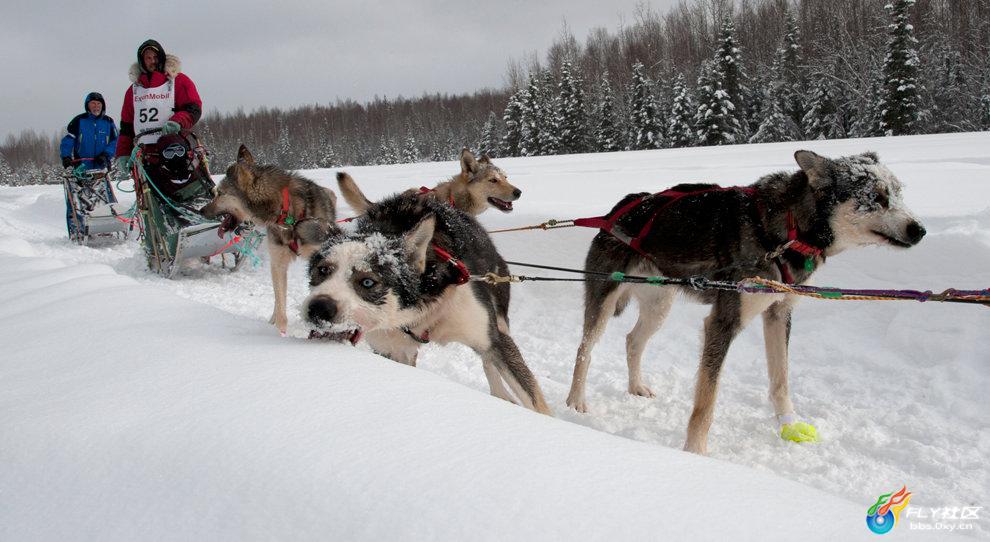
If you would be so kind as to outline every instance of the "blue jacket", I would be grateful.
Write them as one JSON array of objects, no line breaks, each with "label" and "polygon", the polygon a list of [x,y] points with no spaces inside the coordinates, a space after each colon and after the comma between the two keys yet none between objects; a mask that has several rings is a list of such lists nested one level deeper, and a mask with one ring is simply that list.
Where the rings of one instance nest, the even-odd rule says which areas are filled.
[{"label": "blue jacket", "polygon": [[[72,119],[67,127],[67,133],[62,139],[60,147],[60,157],[81,158],[98,158],[106,154],[105,162],[101,163],[97,162],[93,164],[94,167],[107,166],[115,153],[118,131],[113,119],[105,114],[106,108],[104,99],[99,93],[93,92],[86,96],[84,103],[85,112]],[[103,104],[103,109],[98,117],[88,113],[87,103],[92,100],[96,100]]]}]

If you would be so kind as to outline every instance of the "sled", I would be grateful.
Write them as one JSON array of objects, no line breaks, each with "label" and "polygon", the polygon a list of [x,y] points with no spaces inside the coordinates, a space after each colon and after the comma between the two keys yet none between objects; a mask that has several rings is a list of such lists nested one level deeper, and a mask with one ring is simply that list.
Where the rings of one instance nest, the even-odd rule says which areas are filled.
[{"label": "sled", "polygon": [[128,208],[122,204],[115,202],[112,191],[107,182],[108,169],[75,169],[67,172],[63,179],[63,186],[71,211],[71,226],[68,230],[69,238],[79,244],[85,244],[96,238],[111,238],[121,240],[126,238],[128,233],[133,227],[133,221]]},{"label": "sled", "polygon": [[189,134],[191,141],[196,143],[189,149],[191,166],[187,177],[177,179],[155,165],[163,153],[156,144],[139,145],[132,156],[132,172],[135,183],[136,199],[142,234],[142,241],[149,269],[164,277],[173,278],[181,272],[183,263],[193,259],[208,262],[215,257],[220,257],[222,266],[237,270],[242,263],[245,244],[256,244],[259,236],[250,228],[239,228],[219,236],[220,222],[207,220],[199,213],[200,209],[212,200],[215,185],[209,174],[205,149]]}]

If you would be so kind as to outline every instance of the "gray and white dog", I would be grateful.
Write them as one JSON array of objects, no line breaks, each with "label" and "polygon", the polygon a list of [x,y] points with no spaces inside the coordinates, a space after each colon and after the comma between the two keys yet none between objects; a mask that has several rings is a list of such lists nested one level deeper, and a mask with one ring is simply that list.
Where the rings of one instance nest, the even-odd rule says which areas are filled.
[{"label": "gray and white dog", "polygon": [[[713,280],[736,281],[755,276],[803,284],[826,259],[850,248],[874,244],[906,248],[917,244],[927,232],[903,203],[901,184],[874,152],[831,160],[807,150],[794,153],[800,170],[793,173],[781,172],[765,176],[749,187],[725,190],[714,185],[683,185],[673,188],[678,194],[629,194],[607,216],[613,215],[639,197],[643,200],[616,221],[619,228],[631,236],[637,234],[639,251],[603,230],[594,238],[586,259],[585,270],[680,277],[702,276]],[[705,321],[701,360],[697,377],[693,411],[688,425],[685,450],[706,454],[721,367],[733,338],[756,316],[762,314],[772,403],[781,426],[797,422],[788,388],[788,345],[794,296],[740,293],[735,291],[696,291],[675,287],[586,281],[583,335],[577,354],[567,405],[586,413],[585,384],[592,350],[612,316],[620,313],[631,298],[637,298],[640,318],[626,338],[629,393],[650,398],[655,394],[643,383],[640,371],[641,357],[648,340],[661,327],[678,290],[713,306]]]},{"label": "gray and white dog", "polygon": [[481,281],[468,281],[470,275],[493,273],[508,275],[508,269],[484,229],[472,217],[442,201],[413,194],[399,194],[370,205],[356,221],[356,233],[335,232],[311,258],[309,268],[311,293],[302,306],[303,317],[319,329],[329,330],[324,336],[357,343],[363,336],[375,352],[400,362],[415,365],[419,347],[426,342],[466,344],[480,355],[492,395],[515,402],[509,390],[521,404],[540,413],[551,414],[535,376],[530,372],[508,330],[509,284],[492,285]]}]

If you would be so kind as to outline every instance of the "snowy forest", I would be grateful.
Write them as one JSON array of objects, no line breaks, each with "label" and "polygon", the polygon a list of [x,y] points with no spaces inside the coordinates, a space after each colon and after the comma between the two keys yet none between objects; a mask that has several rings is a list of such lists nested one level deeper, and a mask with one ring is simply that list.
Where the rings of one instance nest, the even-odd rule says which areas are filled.
[{"label": "snowy forest", "polygon": [[[239,143],[246,143],[261,161],[291,169],[450,160],[465,146],[494,157],[546,155],[782,141],[990,130],[990,0],[692,0],[661,14],[643,5],[619,29],[596,28],[581,40],[564,27],[547,52],[508,61],[505,88],[480,90],[472,95],[427,95],[417,98],[378,98],[363,104],[350,100],[298,108],[208,113],[194,130],[210,150],[212,171],[220,172],[231,163]],[[59,182],[58,141],[62,134],[45,135],[30,130],[8,137],[0,147],[0,184]]]}]

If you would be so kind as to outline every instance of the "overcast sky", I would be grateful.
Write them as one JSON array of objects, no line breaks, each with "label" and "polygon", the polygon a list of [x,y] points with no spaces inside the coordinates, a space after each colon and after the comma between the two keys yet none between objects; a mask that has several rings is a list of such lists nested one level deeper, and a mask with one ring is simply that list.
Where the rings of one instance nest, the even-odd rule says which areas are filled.
[{"label": "overcast sky", "polygon": [[196,84],[207,111],[249,110],[263,105],[286,108],[295,105],[330,102],[339,97],[365,101],[377,95],[417,97],[425,92],[463,93],[487,87],[502,87],[508,61],[538,50],[541,58],[555,37],[559,36],[564,20],[582,44],[589,29],[601,25],[613,30],[633,20],[637,4],[643,3],[664,12],[676,0],[549,0],[545,1],[497,0],[428,0],[340,2],[279,2],[154,0],[67,2],[4,0],[0,20],[0,64],[3,97],[0,101],[0,138],[30,128],[47,133],[59,130],[81,109],[84,94],[95,89],[105,96],[111,116],[118,119],[123,95],[128,85],[127,70],[136,59],[136,46],[151,37],[182,59],[183,70]]}]

